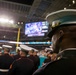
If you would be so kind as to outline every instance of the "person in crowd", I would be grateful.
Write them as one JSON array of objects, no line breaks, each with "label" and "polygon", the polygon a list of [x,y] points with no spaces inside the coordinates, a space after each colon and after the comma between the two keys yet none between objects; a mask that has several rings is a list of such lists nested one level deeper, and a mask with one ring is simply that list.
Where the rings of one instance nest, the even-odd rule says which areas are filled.
[{"label": "person in crowd", "polygon": [[0,49],[0,57],[2,55],[2,51]]},{"label": "person in crowd", "polygon": [[20,52],[21,48],[19,46],[17,49],[17,54],[13,56],[14,60],[21,58],[20,57]]},{"label": "person in crowd", "polygon": [[36,64],[35,68],[36,67],[35,69],[37,70],[40,64],[40,59],[38,55],[37,56],[37,51],[34,50],[33,55],[35,58]]},{"label": "person in crowd", "polygon": [[2,54],[2,47],[0,47],[0,57]]},{"label": "person in crowd", "polygon": [[37,60],[35,56],[33,55],[34,51],[34,49],[29,50],[29,54],[28,52],[29,56],[27,57],[33,61],[35,66],[34,67],[34,72],[36,70],[37,66]]},{"label": "person in crowd", "polygon": [[14,61],[10,67],[10,69],[8,73],[8,75],[32,75],[32,74],[34,71],[34,65],[33,61],[28,58],[27,59],[28,50],[24,48],[23,49],[21,45],[20,56],[22,57]]},{"label": "person in crowd", "polygon": [[34,49],[30,50],[29,49],[28,56],[29,54],[28,58],[34,61],[35,61],[35,59],[33,55],[34,51]]},{"label": "person in crowd", "polygon": [[10,49],[5,47],[3,50],[4,52],[4,54],[0,56],[0,75],[7,75],[7,74],[9,70],[9,68],[13,61],[13,58],[9,55]]},{"label": "person in crowd", "polygon": [[51,61],[55,61],[57,58],[57,53],[53,53],[51,56]]},{"label": "person in crowd", "polygon": [[47,35],[51,38],[53,51],[61,55],[58,57],[61,57],[53,62],[48,63],[47,65],[37,70],[32,74],[35,75],[76,75],[76,10],[72,9],[67,9],[65,10],[60,10],[52,13],[48,15],[46,16],[48,17],[46,17],[48,21],[51,25],[51,30],[49,34]]},{"label": "person in crowd", "polygon": [[10,55],[12,57],[16,56],[14,54],[14,53],[11,52]]},{"label": "person in crowd", "polygon": [[47,56],[48,57],[44,60],[43,65],[44,65],[49,62],[51,62],[51,58],[52,54],[50,53],[48,53]]}]

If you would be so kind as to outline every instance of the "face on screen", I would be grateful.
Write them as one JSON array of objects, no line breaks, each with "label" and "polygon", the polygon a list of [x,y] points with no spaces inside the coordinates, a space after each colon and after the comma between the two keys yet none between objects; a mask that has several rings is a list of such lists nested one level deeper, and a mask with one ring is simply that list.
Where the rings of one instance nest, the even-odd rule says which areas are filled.
[{"label": "face on screen", "polygon": [[[45,28],[45,30],[42,28],[46,27],[45,24],[46,26],[46,22],[34,22],[32,23],[27,23],[25,26],[25,35],[32,36],[44,36],[45,33],[43,32],[47,30]],[[47,27],[48,27],[49,26],[47,26]]]},{"label": "face on screen", "polygon": [[36,34],[34,33],[38,34],[36,33],[41,33],[41,30],[42,26],[41,22],[35,22],[37,23],[32,23],[26,24],[26,32],[24,33],[29,34]]}]

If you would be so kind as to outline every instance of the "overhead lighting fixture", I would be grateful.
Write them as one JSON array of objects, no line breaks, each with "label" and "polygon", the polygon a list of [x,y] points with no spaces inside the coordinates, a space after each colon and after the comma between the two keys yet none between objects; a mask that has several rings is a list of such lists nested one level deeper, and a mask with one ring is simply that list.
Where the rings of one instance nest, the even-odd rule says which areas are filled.
[{"label": "overhead lighting fixture", "polygon": [[12,20],[10,20],[9,23],[14,24],[14,21]]},{"label": "overhead lighting fixture", "polygon": [[5,34],[3,37],[6,38]]},{"label": "overhead lighting fixture", "polygon": [[63,9],[66,10],[66,7]]},{"label": "overhead lighting fixture", "polygon": [[17,23],[20,24],[20,22]]},{"label": "overhead lighting fixture", "polygon": [[71,6],[71,4],[68,5]]},{"label": "overhead lighting fixture", "polygon": [[23,24],[23,22],[20,23]]},{"label": "overhead lighting fixture", "polygon": [[73,0],[72,3],[75,4],[75,0]]},{"label": "overhead lighting fixture", "polygon": [[3,23],[9,23],[14,24],[14,21],[12,20],[6,19],[4,18],[0,18],[0,22]]}]

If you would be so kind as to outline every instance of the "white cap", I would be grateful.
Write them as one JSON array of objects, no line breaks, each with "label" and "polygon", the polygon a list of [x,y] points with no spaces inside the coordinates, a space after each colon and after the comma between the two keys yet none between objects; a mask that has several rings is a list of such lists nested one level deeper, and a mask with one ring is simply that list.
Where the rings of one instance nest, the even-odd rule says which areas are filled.
[{"label": "white cap", "polygon": [[34,48],[33,47],[34,51],[38,52],[38,50]]},{"label": "white cap", "polygon": [[22,50],[29,51],[33,49],[33,48],[30,47],[26,45],[20,45],[20,47]]},{"label": "white cap", "polygon": [[21,50],[21,48],[20,47],[16,47],[16,49]]},{"label": "white cap", "polygon": [[52,48],[45,48],[45,51],[49,51],[47,50],[53,51]]},{"label": "white cap", "polygon": [[2,49],[2,47],[0,45],[0,49]]},{"label": "white cap", "polygon": [[2,45],[3,48],[12,48],[12,46],[8,45]]}]

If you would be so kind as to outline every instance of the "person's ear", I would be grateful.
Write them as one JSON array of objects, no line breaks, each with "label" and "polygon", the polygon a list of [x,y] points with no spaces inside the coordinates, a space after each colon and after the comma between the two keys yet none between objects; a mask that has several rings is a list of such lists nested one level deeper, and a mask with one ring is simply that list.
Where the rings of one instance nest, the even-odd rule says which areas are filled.
[{"label": "person's ear", "polygon": [[60,30],[59,33],[60,37],[64,35],[64,31],[62,30]]},{"label": "person's ear", "polygon": [[58,33],[58,39],[61,39],[63,37],[64,33],[63,29],[62,31],[61,29]]}]

